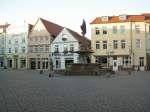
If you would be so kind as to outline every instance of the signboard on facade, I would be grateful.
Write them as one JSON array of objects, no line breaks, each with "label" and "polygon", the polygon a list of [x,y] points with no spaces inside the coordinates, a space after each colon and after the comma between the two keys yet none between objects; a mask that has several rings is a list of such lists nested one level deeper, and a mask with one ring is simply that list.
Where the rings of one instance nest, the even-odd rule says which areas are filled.
[{"label": "signboard on facade", "polygon": [[[52,53],[52,56],[74,56],[74,53]],[[50,56],[51,56],[51,55],[50,54]]]}]

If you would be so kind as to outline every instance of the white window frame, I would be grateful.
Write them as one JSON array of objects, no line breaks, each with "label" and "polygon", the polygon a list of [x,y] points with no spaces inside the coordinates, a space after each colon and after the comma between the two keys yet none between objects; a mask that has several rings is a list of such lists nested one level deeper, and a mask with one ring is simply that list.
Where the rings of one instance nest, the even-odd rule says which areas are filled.
[{"label": "white window frame", "polygon": [[135,45],[136,48],[141,48],[141,40],[140,39],[136,39],[136,44],[135,42],[136,47]]}]

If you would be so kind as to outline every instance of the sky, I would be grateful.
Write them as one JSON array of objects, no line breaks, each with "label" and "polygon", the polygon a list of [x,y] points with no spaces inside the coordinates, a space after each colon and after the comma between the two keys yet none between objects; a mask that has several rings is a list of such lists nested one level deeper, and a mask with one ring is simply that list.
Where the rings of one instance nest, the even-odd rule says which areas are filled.
[{"label": "sky", "polygon": [[35,24],[35,23],[39,17],[50,21],[71,29],[79,33],[81,33],[80,25],[82,24],[83,19],[85,19],[87,27],[87,32],[86,37],[90,38],[91,34],[90,29],[90,25],[89,23],[97,17],[106,16],[118,15],[123,14],[130,14],[134,15],[144,13],[150,13],[150,8],[149,3],[150,5],[150,0],[0,0],[0,24],[8,23],[12,23],[20,20],[24,21],[24,20],[31,24]]}]

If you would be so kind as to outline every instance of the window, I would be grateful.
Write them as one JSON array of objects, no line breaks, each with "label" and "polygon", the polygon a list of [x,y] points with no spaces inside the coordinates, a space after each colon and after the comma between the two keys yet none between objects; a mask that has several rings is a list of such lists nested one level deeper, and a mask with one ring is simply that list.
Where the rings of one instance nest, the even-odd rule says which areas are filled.
[{"label": "window", "polygon": [[35,41],[38,41],[38,37],[35,37]]},{"label": "window", "polygon": [[10,39],[8,43],[11,44],[11,40]]},{"label": "window", "polygon": [[96,41],[96,49],[100,49],[100,41]]},{"label": "window", "polygon": [[103,35],[106,35],[107,33],[107,27],[102,27],[103,31]]},{"label": "window", "polygon": [[46,36],[45,39],[48,40],[48,36]]},{"label": "window", "polygon": [[121,40],[121,48],[124,49],[126,44],[125,45],[125,40]]},{"label": "window", "polygon": [[25,38],[23,38],[22,41],[22,43],[25,43]]},{"label": "window", "polygon": [[107,41],[103,41],[103,49],[107,49]]},{"label": "window", "polygon": [[108,21],[109,19],[109,17],[107,16],[102,16],[101,19],[103,21]]},{"label": "window", "polygon": [[33,50],[33,47],[29,47],[29,50],[32,54]]},{"label": "window", "polygon": [[15,40],[15,44],[18,44],[18,40]]},{"label": "window", "polygon": [[43,41],[44,36],[43,38],[42,36],[38,38],[40,38],[40,41]]},{"label": "window", "polygon": [[49,51],[49,47],[46,47],[45,50],[45,52],[48,52]]},{"label": "window", "polygon": [[62,34],[62,40],[65,41],[66,41],[68,37],[67,34]]},{"label": "window", "polygon": [[25,47],[22,47],[22,53],[25,53]]},{"label": "window", "polygon": [[11,48],[9,48],[8,51],[8,53],[11,53]]},{"label": "window", "polygon": [[68,48],[66,44],[64,44],[64,52],[67,52],[68,50]]},{"label": "window", "polygon": [[139,64],[140,66],[144,66],[144,57],[139,57]]},{"label": "window", "polygon": [[72,44],[70,44],[70,51],[74,51],[74,45]]},{"label": "window", "polygon": [[30,37],[30,41],[32,41],[32,39],[34,38]]},{"label": "window", "polygon": [[135,25],[135,31],[136,33],[140,33],[140,26],[139,25]]},{"label": "window", "polygon": [[123,25],[120,26],[120,31],[122,34],[125,33],[125,26]]},{"label": "window", "polygon": [[113,48],[116,49],[118,48],[118,41],[117,40],[113,40]]},{"label": "window", "polygon": [[122,14],[124,15],[119,15],[119,20],[126,20],[126,16],[127,18],[126,14]]},{"label": "window", "polygon": [[124,59],[122,61],[123,65],[130,65],[131,63],[131,57],[130,56],[126,56],[122,58]]},{"label": "window", "polygon": [[136,39],[136,48],[140,48],[141,47],[141,43],[140,39]]},{"label": "window", "polygon": [[100,34],[100,29],[99,28],[95,28],[95,34],[98,35]]},{"label": "window", "polygon": [[37,51],[38,53],[38,48],[37,47],[34,48],[36,53]]},{"label": "window", "polygon": [[59,45],[55,45],[55,52],[59,52]]},{"label": "window", "polygon": [[117,32],[117,26],[113,26],[113,34],[116,34]]},{"label": "window", "polygon": [[4,48],[3,46],[1,50],[2,54],[4,54]]},{"label": "window", "polygon": [[18,48],[16,46],[15,51],[15,53],[18,53]]},{"label": "window", "polygon": [[2,44],[6,43],[5,42],[4,38],[2,38]]},{"label": "window", "polygon": [[43,47],[40,47],[40,52],[43,52]]}]

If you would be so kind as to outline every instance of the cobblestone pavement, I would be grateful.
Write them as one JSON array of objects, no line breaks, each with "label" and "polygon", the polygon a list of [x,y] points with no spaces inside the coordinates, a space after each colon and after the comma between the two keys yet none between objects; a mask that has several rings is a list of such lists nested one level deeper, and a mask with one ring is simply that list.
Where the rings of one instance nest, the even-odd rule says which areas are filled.
[{"label": "cobblestone pavement", "polygon": [[150,112],[150,72],[132,72],[132,75],[127,75],[124,71],[122,76],[120,71],[115,75],[109,78],[96,76],[67,76],[53,77],[49,78],[48,75],[41,75],[36,71],[23,71],[7,70],[9,71],[4,70],[0,70],[0,112]]}]

